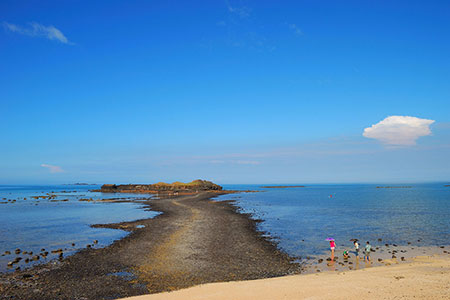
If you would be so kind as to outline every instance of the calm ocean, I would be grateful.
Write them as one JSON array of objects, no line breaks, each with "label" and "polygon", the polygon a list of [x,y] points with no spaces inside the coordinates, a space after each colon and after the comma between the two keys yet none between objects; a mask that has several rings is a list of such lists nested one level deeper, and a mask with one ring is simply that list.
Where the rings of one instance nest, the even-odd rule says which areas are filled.
[{"label": "calm ocean", "polygon": [[[308,185],[302,188],[271,189],[263,188],[259,185],[223,185],[227,189],[250,190],[261,191],[256,193],[243,193],[218,196],[217,200],[234,200],[243,212],[252,214],[254,218],[263,220],[259,226],[262,231],[267,232],[278,245],[289,254],[302,257],[320,255],[328,251],[327,237],[335,238],[339,246],[351,247],[350,239],[355,238],[376,243],[380,237],[383,243],[394,243],[402,245],[438,246],[450,244],[450,187],[445,187],[443,182],[433,184],[413,184],[406,188],[379,188],[375,185]],[[60,248],[66,249],[65,255],[71,254],[98,239],[97,247],[106,246],[126,235],[124,231],[110,229],[92,228],[88,225],[128,221],[153,217],[159,213],[144,210],[140,203],[107,203],[78,201],[82,199],[131,198],[138,199],[149,196],[126,194],[105,194],[89,192],[99,186],[66,186],[0,186],[0,255],[7,251],[13,252],[16,248],[37,253],[42,247],[49,251]],[[7,263],[11,260],[13,255],[0,256],[0,272],[7,271]],[[53,191],[58,196],[53,199],[33,199],[32,196],[44,195]],[[43,262],[56,258],[56,255],[51,255]]]},{"label": "calm ocean", "polygon": [[[377,188],[377,185],[350,184],[346,185],[308,185],[302,188],[291,188],[279,189],[261,188],[261,185],[225,185],[227,189],[257,190],[262,192],[224,195],[217,198],[221,200],[234,199],[243,212],[253,214],[254,218],[264,220],[259,226],[261,230],[267,232],[281,248],[291,255],[304,257],[324,254],[329,251],[329,244],[324,240],[328,237],[335,238],[338,246],[352,249],[352,237],[364,242],[369,241],[373,244],[391,244],[406,245],[409,241],[411,245],[424,246],[450,245],[450,187],[444,187],[445,183],[398,185],[409,188]],[[382,242],[377,241],[381,238]]]},{"label": "calm ocean", "polygon": [[[0,273],[7,271],[7,263],[13,259],[15,249],[19,248],[23,251],[31,251],[37,255],[43,247],[48,252],[58,249],[66,249],[63,255],[70,255],[89,244],[98,247],[106,246],[128,234],[127,232],[120,230],[89,227],[93,224],[103,224],[134,220],[153,217],[159,213],[144,210],[142,205],[138,203],[110,203],[79,201],[81,199],[89,199],[93,200],[115,198],[132,198],[137,199],[150,196],[127,194],[105,194],[90,192],[88,190],[100,188],[97,186],[68,185],[50,186],[4,186],[0,187]],[[53,199],[33,199],[32,196],[42,196],[52,192],[57,196]],[[51,254],[45,259],[41,257],[39,262],[43,262],[56,258],[57,254]],[[10,251],[13,255],[1,256],[6,251]],[[17,266],[25,266],[23,259]],[[30,266],[32,262],[25,265]],[[97,240],[97,244],[92,243]]]}]

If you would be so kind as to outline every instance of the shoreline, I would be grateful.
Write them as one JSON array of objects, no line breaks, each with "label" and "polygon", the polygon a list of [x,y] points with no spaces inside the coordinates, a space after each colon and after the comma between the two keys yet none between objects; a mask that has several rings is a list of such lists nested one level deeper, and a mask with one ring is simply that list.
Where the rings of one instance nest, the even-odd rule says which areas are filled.
[{"label": "shoreline", "polygon": [[404,298],[409,299],[413,298],[422,299],[450,299],[450,255],[435,255],[433,256],[418,256],[408,263],[389,266],[383,266],[345,272],[326,272],[313,274],[295,275],[259,280],[227,282],[206,284],[168,293],[164,293],[126,298],[120,300],[171,300],[198,299],[221,300],[231,299],[236,300],[246,300],[259,299],[263,300],[282,299],[328,299],[332,300],[357,298],[376,299],[397,299]]},{"label": "shoreline", "polygon": [[86,248],[60,261],[55,261],[7,274],[0,274],[0,299],[8,299],[12,297],[19,299],[97,299],[126,297],[179,289],[201,284],[213,282],[267,278],[300,273],[301,265],[294,262],[294,258],[279,250],[275,244],[269,241],[257,229],[258,220],[252,220],[248,214],[240,213],[232,201],[214,201],[210,199],[221,194],[205,192],[194,195],[152,199],[141,203],[149,209],[162,213],[153,218],[113,224],[98,224],[93,227],[122,229],[131,232],[127,236],[104,248]]},{"label": "shoreline", "polygon": [[[258,231],[257,226],[260,220],[254,220],[251,215],[240,212],[233,200],[215,201],[211,199],[232,192],[230,191],[184,195],[162,195],[139,202],[144,208],[161,213],[155,217],[127,222],[108,224],[95,224],[91,227],[120,229],[130,232],[127,236],[104,248],[83,249],[59,262],[55,261],[7,274],[0,272],[0,299],[7,299],[11,296],[21,299],[113,299],[143,295],[163,295],[158,293],[200,286],[211,283],[252,281],[272,277],[283,278],[287,275],[298,274],[305,276],[329,273],[336,274],[367,270],[382,268],[386,265],[392,267],[405,265],[413,262],[413,257],[425,254],[445,253],[450,254],[450,246],[435,246],[429,247],[406,245],[373,246],[376,252],[371,254],[375,263],[367,267],[362,264],[355,263],[353,255],[346,261],[342,259],[343,247],[339,247],[336,252],[337,261],[331,265],[326,261],[327,255],[316,256],[300,262],[279,249],[276,244],[267,237],[266,233]],[[392,255],[398,255],[398,261],[390,259]],[[401,256],[406,258],[403,262]]]}]

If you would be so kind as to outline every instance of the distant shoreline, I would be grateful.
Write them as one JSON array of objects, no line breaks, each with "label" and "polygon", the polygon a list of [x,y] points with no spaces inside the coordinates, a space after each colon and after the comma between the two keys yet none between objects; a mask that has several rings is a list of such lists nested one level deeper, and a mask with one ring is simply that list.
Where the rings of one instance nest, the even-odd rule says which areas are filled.
[{"label": "distant shoreline", "polygon": [[261,186],[261,188],[303,188],[307,186],[299,185],[281,185],[283,186],[279,185],[281,186]]}]

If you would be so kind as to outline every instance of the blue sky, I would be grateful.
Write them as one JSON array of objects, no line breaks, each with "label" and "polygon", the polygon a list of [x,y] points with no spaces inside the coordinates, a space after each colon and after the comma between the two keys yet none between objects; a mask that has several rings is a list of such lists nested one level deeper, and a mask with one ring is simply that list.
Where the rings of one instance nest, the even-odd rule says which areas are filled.
[{"label": "blue sky", "polygon": [[221,183],[297,183],[449,181],[450,175],[450,3],[446,1],[246,1],[94,1],[1,1],[0,9],[0,184],[22,183],[109,182],[121,183],[208,179]]}]

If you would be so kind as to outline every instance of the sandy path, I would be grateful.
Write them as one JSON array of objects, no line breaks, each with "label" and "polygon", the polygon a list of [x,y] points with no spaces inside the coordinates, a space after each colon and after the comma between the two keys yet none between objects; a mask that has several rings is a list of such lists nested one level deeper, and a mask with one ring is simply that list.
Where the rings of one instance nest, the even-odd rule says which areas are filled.
[{"label": "sandy path", "polygon": [[275,278],[258,280],[207,284],[173,292],[126,298],[128,300],[179,300],[183,299],[198,300],[204,299],[213,300],[223,300],[228,299],[239,300],[256,299],[260,300],[285,299],[411,299],[450,299],[450,257],[446,256],[424,256],[415,258],[413,262],[397,265],[369,268],[355,271],[341,272],[328,272],[305,275],[297,275]]}]

